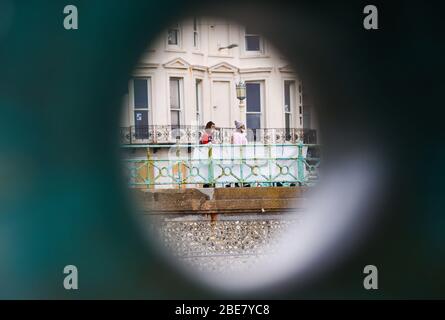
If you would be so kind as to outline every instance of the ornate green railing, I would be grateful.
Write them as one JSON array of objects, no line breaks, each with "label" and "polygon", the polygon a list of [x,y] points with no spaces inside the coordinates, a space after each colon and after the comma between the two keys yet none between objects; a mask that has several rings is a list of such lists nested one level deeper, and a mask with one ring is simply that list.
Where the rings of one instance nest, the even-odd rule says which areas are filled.
[{"label": "ornate green railing", "polygon": [[209,145],[155,145],[151,144],[146,146],[147,155],[143,158],[124,159],[128,182],[131,187],[168,187],[173,188],[206,186],[213,187],[240,186],[268,186],[281,185],[285,186],[306,185],[311,185],[317,182],[320,163],[319,155],[315,157],[311,154],[318,154],[319,145],[298,143],[300,144],[258,144],[236,145],[227,144]]}]

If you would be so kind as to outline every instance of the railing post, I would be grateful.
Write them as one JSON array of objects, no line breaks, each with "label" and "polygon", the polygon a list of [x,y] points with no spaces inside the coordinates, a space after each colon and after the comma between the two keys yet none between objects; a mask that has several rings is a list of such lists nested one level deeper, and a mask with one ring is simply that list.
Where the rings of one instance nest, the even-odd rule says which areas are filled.
[{"label": "railing post", "polygon": [[153,133],[152,140],[153,138],[152,142],[155,144],[157,144],[157,133],[158,135],[157,130],[157,126],[153,126],[153,131],[152,135]]},{"label": "railing post", "polygon": [[130,145],[133,144],[133,129],[132,131],[133,126],[130,126]]},{"label": "railing post", "polygon": [[239,149],[240,161],[240,187],[244,187],[243,169],[243,166],[245,162],[245,148],[244,150],[245,145],[240,145]]},{"label": "railing post", "polygon": [[272,156],[271,145],[270,143],[266,145],[267,147],[267,159],[268,165],[269,187],[272,186],[273,183],[272,182],[273,175],[272,174]]},{"label": "railing post", "polygon": [[213,158],[213,145],[211,144],[207,144],[208,148],[208,184],[214,187],[214,175]]},{"label": "railing post", "polygon": [[297,145],[298,150],[297,165],[297,175],[300,185],[304,185],[305,184],[304,177],[304,165],[303,148],[303,144],[300,139]]},{"label": "railing post", "polygon": [[178,185],[178,189],[182,188],[181,187],[182,181],[181,169],[181,165],[180,152],[179,140],[177,137],[176,142],[176,160],[177,158],[176,165],[178,174],[177,181]]},{"label": "railing post", "polygon": [[147,189],[152,188],[154,188],[154,180],[152,184],[152,181],[154,178],[152,161],[151,156],[150,148],[148,147],[146,148],[147,160],[147,168],[146,166],[147,174],[147,181],[148,179]]}]

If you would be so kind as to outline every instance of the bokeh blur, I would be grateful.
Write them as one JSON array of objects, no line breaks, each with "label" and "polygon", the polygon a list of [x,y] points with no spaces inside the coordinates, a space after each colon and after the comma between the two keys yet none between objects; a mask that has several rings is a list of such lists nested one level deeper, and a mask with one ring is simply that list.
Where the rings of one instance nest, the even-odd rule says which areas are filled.
[{"label": "bokeh blur", "polygon": [[[443,298],[445,256],[444,209],[442,120],[443,64],[444,48],[438,6],[432,2],[396,1],[375,4],[379,10],[379,30],[364,30],[363,22],[365,2],[297,1],[290,3],[271,1],[231,0],[213,4],[196,1],[69,1],[79,9],[79,30],[63,29],[63,2],[0,0],[0,298],[198,298],[227,297],[228,293],[208,288],[180,271],[141,235],[131,214],[135,209],[124,183],[120,161],[119,128],[122,95],[126,92],[128,78],[148,43],[174,20],[186,15],[215,13],[253,26],[270,39],[298,70],[314,90],[320,125],[323,132],[324,160],[338,188],[342,187],[345,165],[361,173],[355,182],[368,175],[378,179],[378,189],[369,200],[358,203],[367,212],[366,229],[356,223],[343,234],[354,247],[339,260],[333,251],[324,256],[327,267],[306,277],[289,278],[268,289],[242,293],[241,297],[312,298]],[[379,290],[363,290],[363,269],[368,263],[379,267]],[[63,286],[63,268],[71,263],[79,269],[79,290],[65,290]],[[340,194],[347,204],[353,202],[355,192],[342,192],[332,199],[341,207]],[[322,223],[329,225],[336,222],[336,211]],[[326,228],[320,227],[320,238]]]}]

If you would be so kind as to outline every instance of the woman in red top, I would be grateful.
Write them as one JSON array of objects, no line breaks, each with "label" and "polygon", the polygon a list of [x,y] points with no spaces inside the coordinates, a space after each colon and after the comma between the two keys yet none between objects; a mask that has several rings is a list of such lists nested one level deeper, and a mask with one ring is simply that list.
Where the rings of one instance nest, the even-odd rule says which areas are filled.
[{"label": "woman in red top", "polygon": [[209,121],[206,125],[205,129],[200,139],[200,144],[207,144],[212,142],[213,138],[213,133],[215,129],[215,123],[214,123],[211,121]]}]

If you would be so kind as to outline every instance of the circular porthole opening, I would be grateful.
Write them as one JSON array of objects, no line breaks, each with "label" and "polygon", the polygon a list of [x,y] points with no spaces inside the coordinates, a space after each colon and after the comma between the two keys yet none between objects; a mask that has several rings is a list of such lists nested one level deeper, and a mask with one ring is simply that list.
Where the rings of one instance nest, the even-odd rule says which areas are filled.
[{"label": "circular porthole opening", "polygon": [[315,88],[305,82],[295,63],[295,57],[288,59],[261,30],[257,23],[203,15],[172,22],[147,48],[130,77],[122,111],[121,130],[122,163],[130,190],[138,204],[141,230],[155,242],[170,262],[192,277],[216,289],[243,292],[285,283],[287,279],[299,279],[325,267],[347,252],[351,242],[368,219],[368,207],[376,193],[380,173],[378,164],[371,150],[363,148],[360,154],[351,152],[348,157],[332,157],[331,163],[324,162],[324,149],[319,120],[319,103],[323,101]]}]

